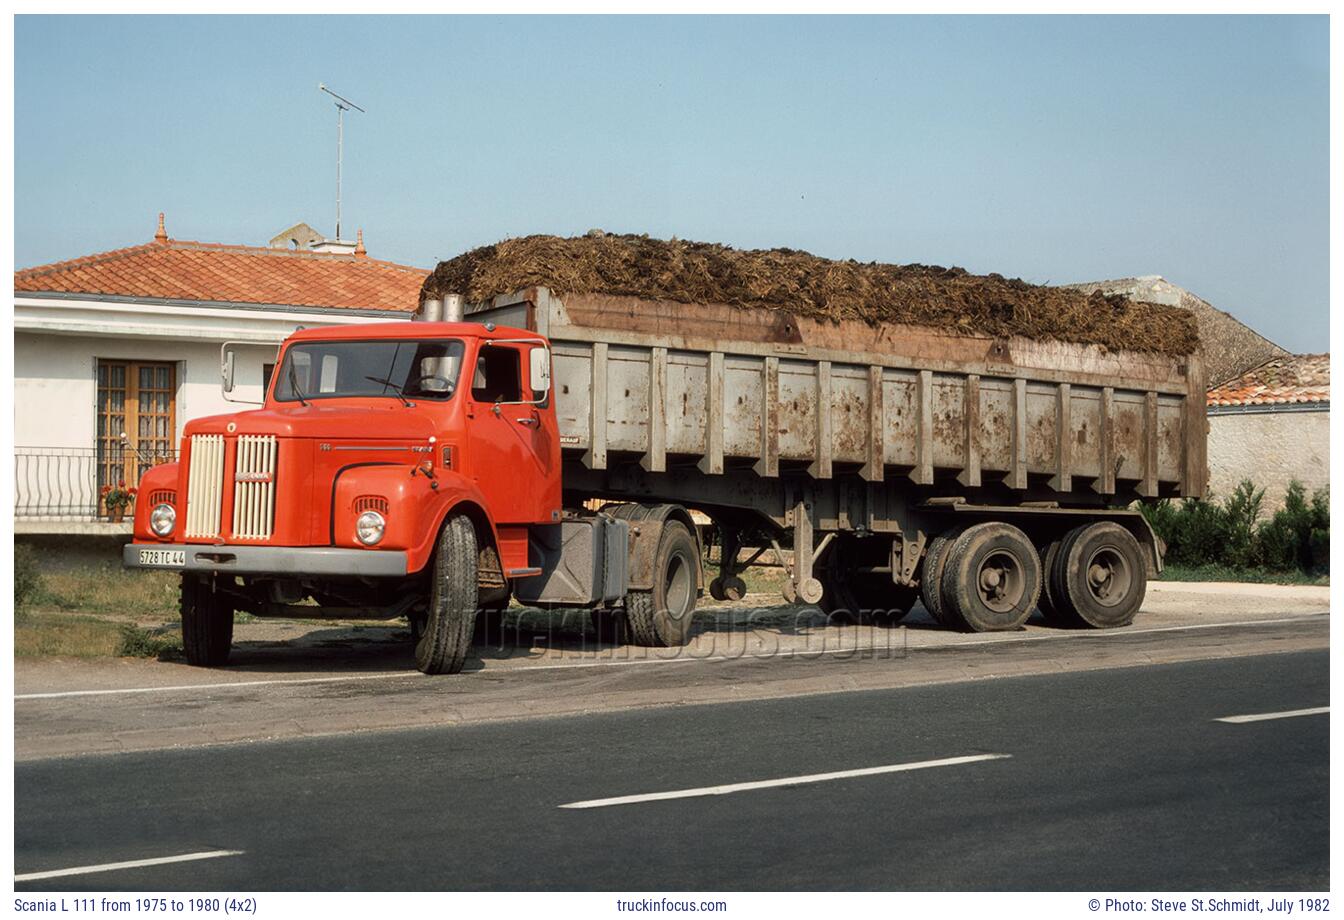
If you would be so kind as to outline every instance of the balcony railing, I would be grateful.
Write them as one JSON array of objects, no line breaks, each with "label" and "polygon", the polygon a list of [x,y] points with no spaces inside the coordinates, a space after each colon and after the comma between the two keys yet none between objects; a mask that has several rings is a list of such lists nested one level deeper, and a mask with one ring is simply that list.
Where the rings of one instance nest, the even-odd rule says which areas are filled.
[{"label": "balcony railing", "polygon": [[[151,466],[176,460],[177,450],[139,451],[131,447],[100,451],[96,448],[18,447],[15,451],[16,469],[15,520],[78,521],[108,520],[111,516],[102,503],[101,490],[104,485],[115,485],[120,481],[136,487],[141,474]],[[127,518],[133,512],[128,507]]]}]

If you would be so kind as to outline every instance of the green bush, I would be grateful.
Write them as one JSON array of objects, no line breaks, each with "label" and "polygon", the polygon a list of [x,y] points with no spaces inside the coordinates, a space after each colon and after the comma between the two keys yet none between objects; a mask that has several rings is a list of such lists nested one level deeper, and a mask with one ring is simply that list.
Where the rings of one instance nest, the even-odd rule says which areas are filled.
[{"label": "green bush", "polygon": [[1194,498],[1176,503],[1166,500],[1139,507],[1167,548],[1166,559],[1175,566],[1193,567],[1214,566],[1236,569],[1262,568],[1274,572],[1329,573],[1329,491],[1320,489],[1308,502],[1304,487],[1294,480],[1287,490],[1283,506],[1267,520],[1262,520],[1264,492],[1247,480],[1241,483],[1222,503]]},{"label": "green bush", "polygon": [[14,596],[16,612],[25,609],[42,590],[43,580],[38,565],[36,554],[31,546],[15,542],[14,551]]},{"label": "green bush", "polygon": [[1328,493],[1319,490],[1308,503],[1303,486],[1294,481],[1288,488],[1283,506],[1259,531],[1263,564],[1271,568],[1309,571],[1328,570],[1329,538],[1329,510]]}]

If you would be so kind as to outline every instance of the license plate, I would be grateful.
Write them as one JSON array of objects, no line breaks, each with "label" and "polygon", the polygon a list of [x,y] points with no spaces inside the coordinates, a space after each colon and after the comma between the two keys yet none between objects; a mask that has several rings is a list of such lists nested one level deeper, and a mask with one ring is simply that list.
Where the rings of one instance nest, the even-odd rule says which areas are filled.
[{"label": "license plate", "polygon": [[180,568],[185,565],[185,551],[179,550],[142,549],[139,553],[139,562],[141,566],[158,567],[171,567]]}]

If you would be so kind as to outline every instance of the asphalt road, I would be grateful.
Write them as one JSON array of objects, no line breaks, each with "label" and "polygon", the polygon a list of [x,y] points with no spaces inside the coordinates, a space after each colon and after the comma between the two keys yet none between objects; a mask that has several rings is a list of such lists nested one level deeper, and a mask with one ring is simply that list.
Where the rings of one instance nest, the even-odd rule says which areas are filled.
[{"label": "asphalt road", "polygon": [[[26,873],[208,851],[242,851],[234,856],[17,883],[26,890],[261,890],[542,889],[648,891],[793,889],[1274,890],[1328,888],[1328,715],[1229,724],[1214,719],[1328,705],[1327,650],[949,684],[188,749],[42,760],[15,765],[15,872]],[[562,808],[580,801],[991,754],[1007,757],[826,781],[590,808]]]}]

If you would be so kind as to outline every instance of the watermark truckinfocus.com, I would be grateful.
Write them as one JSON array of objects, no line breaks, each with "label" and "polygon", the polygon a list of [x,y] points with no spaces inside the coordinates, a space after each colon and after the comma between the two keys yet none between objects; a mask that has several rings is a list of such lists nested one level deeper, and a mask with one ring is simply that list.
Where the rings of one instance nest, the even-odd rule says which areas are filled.
[{"label": "watermark truckinfocus.com", "polygon": [[626,912],[726,912],[728,908],[726,901],[703,901],[670,899],[665,897],[660,898],[616,899],[617,911]]},{"label": "watermark truckinfocus.com", "polygon": [[500,624],[475,639],[476,652],[489,659],[528,658],[711,660],[791,658],[829,660],[905,658],[909,650],[906,627],[859,621],[847,616],[827,615],[814,609],[738,608],[729,614],[697,615],[690,640],[684,647],[640,647],[625,640],[618,627],[605,635],[591,624],[589,610],[559,610],[540,615],[532,611],[509,611]]}]

